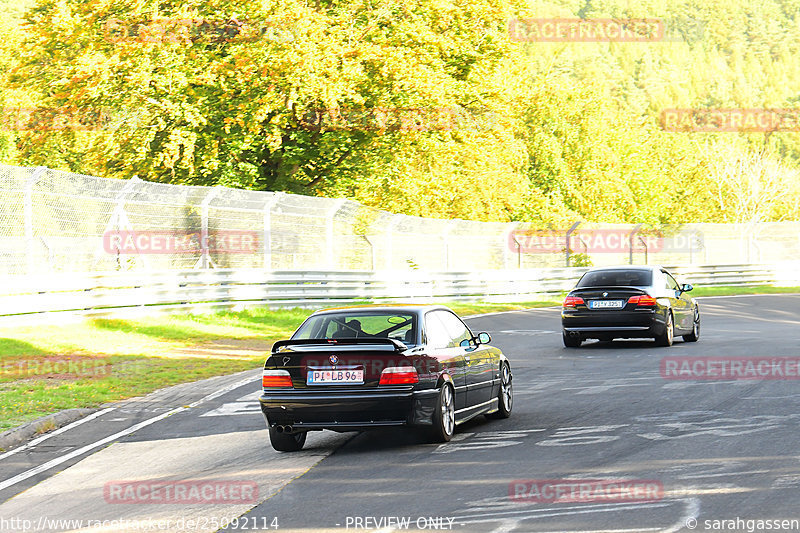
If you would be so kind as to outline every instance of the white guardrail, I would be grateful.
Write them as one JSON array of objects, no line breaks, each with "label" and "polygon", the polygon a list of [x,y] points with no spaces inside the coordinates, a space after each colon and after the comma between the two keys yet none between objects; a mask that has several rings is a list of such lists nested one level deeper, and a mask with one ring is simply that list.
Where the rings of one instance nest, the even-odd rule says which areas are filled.
[{"label": "white guardrail", "polygon": [[[570,289],[587,268],[559,268],[553,269],[501,270],[473,272],[369,271],[266,271],[259,269],[100,273],[94,274],[59,274],[7,277],[0,298],[0,317],[23,319],[38,317],[54,318],[65,313],[87,316],[107,316],[174,311],[203,311],[261,305],[277,308],[305,307],[310,308],[369,302],[483,301],[496,302],[531,301],[543,296],[559,294]],[[699,286],[720,285],[800,285],[800,262],[770,265],[728,265],[686,266],[670,268],[679,280]]]}]

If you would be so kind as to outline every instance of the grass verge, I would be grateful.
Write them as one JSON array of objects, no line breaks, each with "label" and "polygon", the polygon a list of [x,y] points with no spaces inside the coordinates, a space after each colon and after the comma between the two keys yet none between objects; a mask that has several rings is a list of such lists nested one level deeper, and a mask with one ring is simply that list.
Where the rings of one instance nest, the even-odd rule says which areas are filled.
[{"label": "grass verge", "polygon": [[763,285],[765,286],[755,286],[741,287],[731,286],[709,287],[697,287],[689,293],[694,297],[715,296],[755,295],[764,294],[781,294],[800,293],[800,287],[777,287]]},{"label": "grass verge", "polygon": [[37,326],[0,328],[0,432],[50,413],[69,408],[94,407],[108,402],[143,395],[160,388],[260,367],[271,342],[289,336],[309,313],[304,310],[278,310],[257,309],[238,312],[224,312],[205,315],[175,315],[150,317],[133,320],[102,319],[60,326]]},{"label": "grass verge", "polygon": [[142,395],[163,387],[259,367],[264,361],[243,359],[166,358],[98,355],[93,357],[65,355],[51,356],[2,359],[3,372],[0,376],[0,432],[54,412],[70,408],[95,407],[109,402]]}]

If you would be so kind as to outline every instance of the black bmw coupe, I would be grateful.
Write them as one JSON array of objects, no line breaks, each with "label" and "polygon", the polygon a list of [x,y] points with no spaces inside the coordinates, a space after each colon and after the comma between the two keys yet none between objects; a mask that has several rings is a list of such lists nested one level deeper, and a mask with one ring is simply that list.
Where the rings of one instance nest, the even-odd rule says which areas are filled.
[{"label": "black bmw coupe", "polygon": [[288,340],[276,342],[263,370],[263,393],[260,397],[260,404],[268,426],[272,446],[279,451],[296,451],[304,447],[307,431],[328,429],[340,432],[392,426],[419,426],[427,429],[437,442],[450,441],[457,425],[479,415],[506,419],[511,414],[513,398],[510,362],[499,349],[490,345],[488,333],[474,334],[454,312],[443,306],[361,306],[320,311],[311,315]]},{"label": "black bmw coupe", "polygon": [[694,288],[688,284],[680,285],[666,269],[655,266],[622,266],[618,267],[597,267],[586,272],[566,297],[562,307],[563,342],[566,347],[579,347],[584,340],[591,338],[608,341],[618,338],[654,338],[658,345],[671,346],[675,336],[680,334],[686,342],[697,342],[700,332],[700,315],[698,303],[687,294]]}]

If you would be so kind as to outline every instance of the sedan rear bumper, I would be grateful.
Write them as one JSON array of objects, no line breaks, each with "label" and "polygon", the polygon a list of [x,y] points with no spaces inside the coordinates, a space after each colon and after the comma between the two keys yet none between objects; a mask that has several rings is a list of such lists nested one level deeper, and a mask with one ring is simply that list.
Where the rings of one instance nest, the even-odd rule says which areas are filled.
[{"label": "sedan rear bumper", "polygon": [[565,334],[579,335],[583,338],[652,338],[664,333],[666,325],[665,316],[653,309],[651,310],[619,311],[592,311],[586,310],[568,311],[562,312],[562,324]]},{"label": "sedan rear bumper", "polygon": [[348,431],[373,427],[413,425],[430,425],[438,393],[437,389],[414,390],[410,387],[382,387],[369,390],[358,389],[318,390],[283,390],[265,391],[259,398],[261,409],[269,427],[277,425],[292,426],[295,430],[314,429],[329,429],[339,431]]}]

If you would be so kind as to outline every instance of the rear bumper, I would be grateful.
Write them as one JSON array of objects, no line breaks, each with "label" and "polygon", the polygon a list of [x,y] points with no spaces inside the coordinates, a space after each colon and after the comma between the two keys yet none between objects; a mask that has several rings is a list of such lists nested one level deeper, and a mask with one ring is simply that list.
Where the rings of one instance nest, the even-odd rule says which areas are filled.
[{"label": "rear bumper", "polygon": [[437,389],[415,390],[409,387],[383,387],[370,390],[305,390],[265,391],[259,398],[261,409],[269,426],[282,425],[291,425],[295,430],[314,429],[329,429],[339,431],[348,431],[376,427],[412,425],[430,425],[438,393]]},{"label": "rear bumper", "polygon": [[562,312],[562,326],[566,334],[579,335],[583,338],[602,338],[606,337],[625,338],[651,338],[664,333],[666,325],[665,316],[655,309],[650,310],[620,311],[593,311],[583,310]]}]

